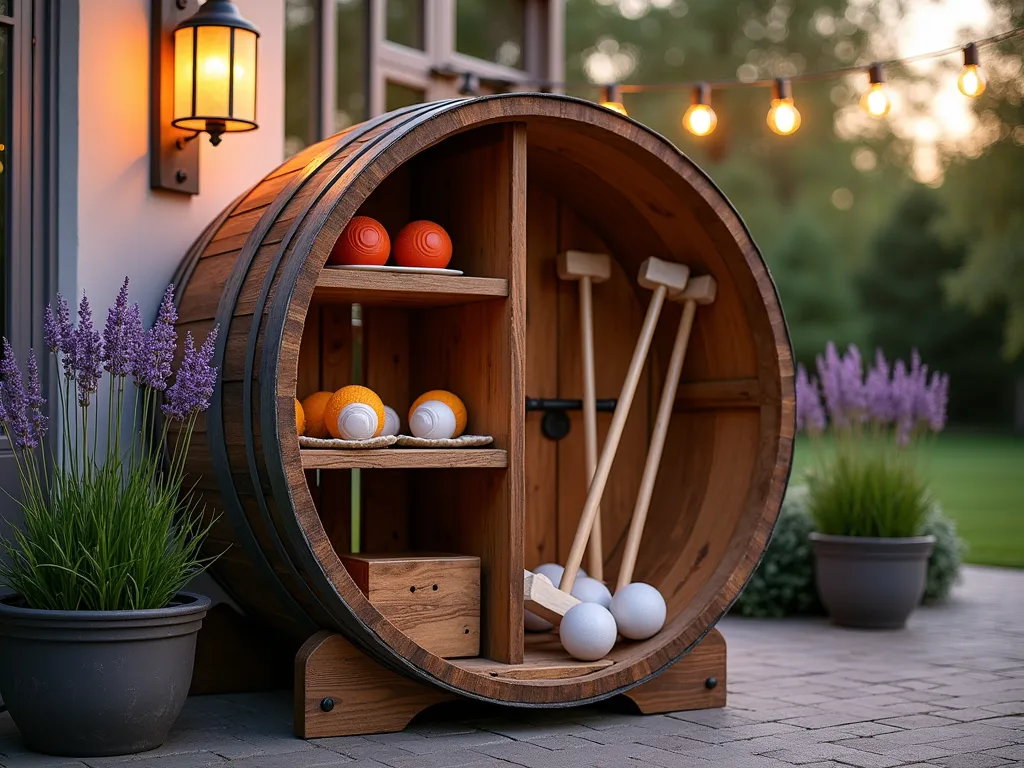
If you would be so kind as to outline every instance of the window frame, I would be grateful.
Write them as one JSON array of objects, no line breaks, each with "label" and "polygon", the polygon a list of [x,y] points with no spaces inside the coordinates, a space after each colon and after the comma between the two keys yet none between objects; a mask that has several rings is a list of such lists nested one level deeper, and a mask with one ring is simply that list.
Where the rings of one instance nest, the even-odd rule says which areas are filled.
[{"label": "window frame", "polygon": [[[41,358],[40,373],[41,387],[53,404],[55,379],[48,359],[43,357],[43,308],[56,290],[56,182],[58,145],[56,131],[58,65],[54,55],[62,14],[72,24],[77,35],[77,7],[62,10],[63,4],[50,4],[43,0],[8,0],[10,13],[0,16],[0,25],[10,29],[11,90],[6,107],[10,115],[10,135],[1,139],[9,148],[3,181],[8,200],[7,259],[0,267],[5,270],[4,331],[19,359],[23,360],[29,349],[33,347]],[[0,464],[11,465],[12,448],[0,429]],[[0,483],[10,492],[17,492],[6,470],[0,470]],[[64,51],[66,55],[77,55],[77,38],[74,45]],[[76,93],[70,106],[78,106]],[[52,416],[52,405],[46,408]]]},{"label": "window frame", "polygon": [[[386,112],[386,86],[388,81],[424,92],[427,101],[458,97],[459,78],[436,74],[444,69],[474,73],[485,82],[481,92],[494,92],[486,86],[487,79],[524,80],[524,86],[505,90],[536,90],[536,81],[562,81],[564,73],[564,0],[525,0],[524,68],[516,69],[459,53],[456,49],[456,0],[424,0],[423,51],[387,40],[386,0],[362,0],[365,4],[366,75],[364,85],[368,119]],[[313,41],[320,64],[319,76],[313,86],[319,89],[317,122],[321,139],[333,134],[336,32],[335,0],[318,0],[317,13],[319,34]]]}]

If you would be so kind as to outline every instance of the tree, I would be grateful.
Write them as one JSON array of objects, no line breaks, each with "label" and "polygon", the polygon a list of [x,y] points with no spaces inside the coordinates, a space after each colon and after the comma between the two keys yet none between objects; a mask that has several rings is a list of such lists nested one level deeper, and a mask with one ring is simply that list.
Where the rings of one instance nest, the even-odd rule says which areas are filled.
[{"label": "tree", "polygon": [[948,213],[937,191],[917,185],[901,200],[875,238],[871,260],[856,281],[860,302],[869,323],[868,336],[872,346],[881,348],[889,359],[908,358],[912,349],[918,349],[927,364],[950,374],[953,383],[950,394],[950,419],[961,422],[1007,422],[1012,400],[1013,374],[999,356],[1003,312],[994,309],[977,316],[960,307],[951,307],[943,290],[943,279],[963,264],[968,250],[964,242],[942,237],[939,230]]},{"label": "tree", "polygon": [[791,217],[788,229],[775,249],[769,263],[777,285],[797,361],[813,367],[815,356],[821,353],[830,340],[841,346],[863,342],[863,328],[857,309],[857,300],[846,265],[836,256],[836,248],[827,231],[812,213],[800,212]]}]

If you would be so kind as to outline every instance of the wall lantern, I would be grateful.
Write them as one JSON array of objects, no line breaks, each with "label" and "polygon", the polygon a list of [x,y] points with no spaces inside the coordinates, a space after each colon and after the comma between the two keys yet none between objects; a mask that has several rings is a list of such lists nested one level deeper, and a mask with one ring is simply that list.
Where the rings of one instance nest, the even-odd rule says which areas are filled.
[{"label": "wall lantern", "polygon": [[198,194],[198,143],[192,141],[205,132],[213,146],[220,145],[224,133],[256,130],[257,64],[258,29],[242,17],[232,0],[208,0],[200,6],[198,0],[152,0],[151,187]]}]

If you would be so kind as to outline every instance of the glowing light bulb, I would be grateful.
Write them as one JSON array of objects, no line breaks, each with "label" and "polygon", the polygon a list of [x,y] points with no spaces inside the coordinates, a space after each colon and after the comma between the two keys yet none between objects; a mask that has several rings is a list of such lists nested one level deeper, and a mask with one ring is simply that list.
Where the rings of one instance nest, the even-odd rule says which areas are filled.
[{"label": "glowing light bulb", "polygon": [[694,91],[693,102],[684,114],[682,121],[684,127],[692,134],[698,136],[705,136],[713,132],[717,124],[717,115],[709,104],[709,89],[707,85],[702,83],[696,87]]},{"label": "glowing light bulb", "polygon": [[982,94],[986,87],[986,82],[980,71],[978,65],[966,65],[958,78],[958,89],[966,96],[974,98]]},{"label": "glowing light bulb", "polygon": [[779,78],[773,85],[773,97],[767,117],[768,124],[772,131],[780,135],[789,135],[793,133],[800,127],[801,121],[800,113],[794,105],[789,80]]},{"label": "glowing light bulb", "polygon": [[982,94],[986,86],[986,82],[980,70],[978,50],[975,43],[970,43],[963,48],[964,66],[958,78],[958,89],[966,96],[974,98]]},{"label": "glowing light bulb", "polygon": [[612,110],[624,116],[629,116],[621,100],[618,84],[611,84],[604,86],[602,98],[600,103],[602,107]]},{"label": "glowing light bulb", "polygon": [[868,69],[868,88],[860,98],[860,105],[863,110],[873,117],[884,117],[892,107],[892,101],[889,97],[889,90],[885,83],[885,78],[882,74],[882,64],[872,64]]}]

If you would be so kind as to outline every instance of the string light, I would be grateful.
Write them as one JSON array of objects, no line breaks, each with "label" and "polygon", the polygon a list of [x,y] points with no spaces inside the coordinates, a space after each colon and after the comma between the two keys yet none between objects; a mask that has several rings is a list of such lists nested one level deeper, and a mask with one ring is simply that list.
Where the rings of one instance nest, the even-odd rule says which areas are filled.
[{"label": "string light", "polygon": [[876,118],[880,118],[886,115],[891,109],[891,100],[880,64],[876,63],[868,69],[869,81],[869,89],[861,96],[860,105],[867,113]]},{"label": "string light", "polygon": [[[864,72],[864,65],[853,65],[832,70],[802,73],[789,78],[701,82],[633,83],[622,84],[614,83],[602,86],[601,106],[627,116],[621,93],[693,91],[693,102],[682,116],[683,127],[694,135],[705,136],[714,131],[717,125],[717,117],[709,102],[710,90],[771,86],[773,93],[772,105],[767,116],[768,125],[776,134],[789,135],[800,129],[801,116],[793,102],[790,84],[839,78]],[[883,68],[962,53],[964,65],[958,79],[958,87],[967,97],[977,97],[985,91],[986,81],[980,70],[978,49],[1024,36],[1024,27],[1019,27],[964,45],[957,45],[912,56],[875,63],[868,68],[869,87],[860,100],[862,108],[874,117],[882,117],[892,109],[891,95],[884,79]],[[481,81],[486,82],[490,91],[506,87],[521,91],[531,86],[543,92],[556,92],[562,89],[593,84],[539,79],[478,76],[446,66],[432,68],[432,74],[441,77],[460,78],[460,92],[466,95],[477,95]]]},{"label": "string light", "polygon": [[628,114],[621,100],[620,90],[618,84],[611,84],[604,86],[602,98],[601,102],[601,106],[616,112],[624,116]]},{"label": "string light", "polygon": [[700,83],[694,88],[693,101],[684,114],[682,120],[683,126],[692,134],[698,136],[706,136],[713,132],[717,124],[717,115],[710,105],[710,87],[705,83]]},{"label": "string light", "polygon": [[970,43],[963,48],[964,66],[958,78],[958,89],[966,96],[973,98],[979,96],[985,91],[986,81],[980,71],[978,49],[976,43]]},{"label": "string light", "polygon": [[773,84],[772,89],[773,96],[770,109],[767,115],[767,122],[772,131],[780,135],[790,135],[800,128],[801,117],[793,101],[790,82],[784,78],[777,78]]}]

